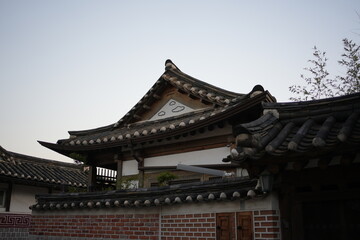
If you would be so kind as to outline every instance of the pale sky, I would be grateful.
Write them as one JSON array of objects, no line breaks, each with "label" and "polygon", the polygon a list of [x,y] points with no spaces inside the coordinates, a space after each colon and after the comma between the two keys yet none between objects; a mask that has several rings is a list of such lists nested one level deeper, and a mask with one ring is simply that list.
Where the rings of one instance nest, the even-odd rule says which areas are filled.
[{"label": "pale sky", "polygon": [[326,52],[329,59],[329,72],[337,75],[344,71],[336,65],[342,52],[342,39],[346,37],[360,43],[360,0],[254,1],[167,0],[119,1],[63,0],[59,1],[41,0],[0,0],[0,145],[10,151],[54,160],[69,161],[66,157],[42,147],[36,140],[51,142],[70,137],[66,131],[96,128],[116,122],[131,109],[163,73],[165,60],[170,59],[184,72],[203,81],[234,92],[247,93],[259,83],[281,102],[289,101],[290,93],[287,88],[293,84],[303,84],[300,75],[308,65],[307,60],[311,58],[313,45]]}]

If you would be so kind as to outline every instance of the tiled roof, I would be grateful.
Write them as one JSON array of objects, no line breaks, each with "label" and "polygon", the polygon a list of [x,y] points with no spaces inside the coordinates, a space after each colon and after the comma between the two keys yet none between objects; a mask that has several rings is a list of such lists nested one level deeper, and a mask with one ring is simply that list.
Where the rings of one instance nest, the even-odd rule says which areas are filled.
[{"label": "tiled roof", "polygon": [[37,204],[32,206],[33,211],[43,211],[63,209],[75,210],[81,208],[94,209],[99,208],[122,207],[155,207],[164,205],[194,203],[214,201],[228,201],[240,199],[244,200],[263,196],[263,194],[256,179],[249,180],[249,179],[230,178],[206,182],[185,184],[162,187],[144,189],[128,190],[119,190],[107,192],[89,193],[79,193],[48,195],[37,195]]},{"label": "tiled roof", "polygon": [[86,187],[87,181],[87,174],[83,171],[81,166],[73,164],[43,159],[7,151],[0,146],[0,178],[6,178],[15,181],[25,181],[27,183],[36,183],[44,185],[60,186]]},{"label": "tiled roof", "polygon": [[216,106],[225,106],[233,104],[239,101],[244,98],[249,97],[245,94],[241,94],[228,91],[214,86],[194,78],[182,72],[171,60],[167,60],[165,64],[165,72],[136,105],[121,119],[114,126],[120,126],[129,123],[132,119],[134,115],[139,115],[140,110],[146,109],[146,106],[151,102],[157,99],[157,97],[168,84],[169,84],[176,88],[180,91],[184,92],[194,97],[202,99],[204,101],[210,102]]},{"label": "tiled roof", "polygon": [[[39,143],[54,150],[84,150],[95,149],[115,145],[124,145],[131,141],[140,141],[156,137],[167,137],[172,134],[178,134],[178,132],[202,126],[204,122],[211,124],[238,113],[243,110],[255,104],[259,104],[263,101],[276,101],[273,97],[259,85],[255,86],[253,90],[247,94],[239,94],[227,91],[211,85],[191,77],[183,73],[169,60],[166,63],[166,71],[148,92],[124,117],[114,124],[107,126],[91,130],[79,131],[70,131],[70,139],[59,140],[56,144],[41,142]],[[138,115],[153,101],[168,84],[173,86],[181,91],[213,104],[206,108],[196,110],[192,112],[172,117],[162,119],[133,122],[134,116]]]},{"label": "tiled roof", "polygon": [[[79,131],[69,131],[69,135],[77,136],[86,135],[101,132],[118,128],[125,127],[130,123],[132,123],[141,112],[146,111],[151,103],[159,99],[162,92],[169,84],[177,89],[190,95],[208,102],[214,104],[213,108],[220,106],[222,107],[235,104],[244,98],[248,98],[250,94],[241,94],[228,91],[214,86],[194,78],[180,71],[180,70],[171,60],[167,60],[165,64],[165,72],[155,83],[149,90],[120,120],[113,124],[106,126],[94,129]],[[257,89],[259,88],[264,91],[260,85]]]},{"label": "tiled roof", "polygon": [[267,156],[280,157],[294,157],[319,156],[333,152],[343,154],[356,153],[360,146],[360,93],[346,96],[315,101],[288,103],[264,103],[264,115],[255,121],[237,126],[235,131],[237,135],[236,141],[237,147],[233,149],[230,156],[223,161],[241,162],[247,159],[262,159]]}]

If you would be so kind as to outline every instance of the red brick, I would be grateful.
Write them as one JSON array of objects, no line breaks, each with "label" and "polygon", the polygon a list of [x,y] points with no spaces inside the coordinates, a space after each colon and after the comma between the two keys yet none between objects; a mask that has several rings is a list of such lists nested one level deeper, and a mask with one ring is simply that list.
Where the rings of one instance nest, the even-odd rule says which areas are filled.
[{"label": "red brick", "polygon": [[267,216],[267,220],[279,220],[279,217],[277,216]]},{"label": "red brick", "polygon": [[272,215],[276,214],[276,210],[262,210],[261,212],[260,210],[260,215]]},{"label": "red brick", "polygon": [[278,225],[277,222],[261,222],[261,226],[277,226]]},{"label": "red brick", "polygon": [[264,234],[265,233],[261,234],[261,237],[264,238],[277,238],[278,236],[278,234],[270,234],[268,233]]},{"label": "red brick", "polygon": [[267,232],[278,232],[281,230],[278,228],[267,228]]},{"label": "red brick", "polygon": [[266,232],[266,228],[255,228],[255,232]]}]

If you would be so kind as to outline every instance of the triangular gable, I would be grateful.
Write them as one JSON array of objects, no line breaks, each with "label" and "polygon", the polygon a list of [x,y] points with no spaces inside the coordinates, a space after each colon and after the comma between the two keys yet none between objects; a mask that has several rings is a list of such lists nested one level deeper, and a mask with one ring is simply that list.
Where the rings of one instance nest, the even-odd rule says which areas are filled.
[{"label": "triangular gable", "polygon": [[193,111],[195,110],[171,98],[160,110],[153,115],[149,120],[156,120],[175,116]]},{"label": "triangular gable", "polygon": [[[233,101],[243,96],[244,95],[224,90],[201,81],[183,73],[179,69],[171,60],[167,60],[165,64],[166,66],[166,71],[145,95],[125,116],[116,123],[114,127],[120,127],[126,124],[150,120],[155,120],[179,115],[190,112],[193,110],[197,110],[211,107],[212,108],[229,105]],[[172,103],[179,107],[174,110],[173,112],[167,104],[169,104]],[[170,110],[172,114],[168,114]]]},{"label": "triangular gable", "polygon": [[133,118],[128,121],[132,123],[140,121],[155,120],[176,116],[196,110],[207,108],[213,105],[207,103],[203,103],[200,99],[196,99],[192,98],[185,94],[181,93],[178,89],[171,85],[167,84],[166,88],[162,89],[162,91],[157,93],[159,97],[152,101],[150,105],[145,105],[142,110],[142,113],[138,114],[135,114]]},{"label": "triangular gable", "polygon": [[[69,131],[70,137],[77,137],[101,133],[108,131],[113,131],[117,129],[127,128],[131,124],[141,122],[162,120],[168,117],[173,118],[193,111],[197,112],[200,110],[214,110],[237,104],[251,95],[249,94],[242,94],[236,93],[222,89],[192,77],[182,72],[171,60],[167,60],[165,64],[165,71],[150,89],[127,114],[114,124],[94,129],[78,131]],[[261,86],[255,86],[252,92],[257,93],[265,91]],[[172,108],[167,107],[173,100],[178,107]],[[166,114],[169,109],[173,114]]]}]

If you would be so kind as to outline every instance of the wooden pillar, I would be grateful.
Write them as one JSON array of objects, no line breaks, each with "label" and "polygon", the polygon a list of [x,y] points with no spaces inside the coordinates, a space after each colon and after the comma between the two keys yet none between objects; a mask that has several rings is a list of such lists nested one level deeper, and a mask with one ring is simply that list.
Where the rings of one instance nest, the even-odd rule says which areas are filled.
[{"label": "wooden pillar", "polygon": [[88,191],[91,192],[96,190],[96,181],[97,169],[95,164],[93,164],[89,166],[88,184]]},{"label": "wooden pillar", "polygon": [[144,172],[146,171],[142,170],[139,169],[142,169],[144,166],[144,159],[140,160],[142,161],[138,161],[139,177],[139,188],[143,188],[144,186]]},{"label": "wooden pillar", "polygon": [[5,195],[5,211],[8,212],[10,211],[11,199],[12,191],[13,187],[13,183],[12,182],[8,182],[8,187],[5,193],[6,197]]},{"label": "wooden pillar", "polygon": [[117,163],[117,168],[116,183],[116,189],[121,189],[122,177],[123,161],[121,160],[115,160]]},{"label": "wooden pillar", "polygon": [[138,165],[138,172],[139,170],[138,179],[138,187],[140,188],[144,187],[144,170],[142,170],[144,166],[144,158],[142,153],[140,152],[142,151],[134,151],[132,148],[132,157],[137,161]]}]

